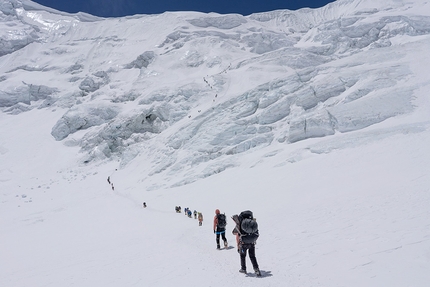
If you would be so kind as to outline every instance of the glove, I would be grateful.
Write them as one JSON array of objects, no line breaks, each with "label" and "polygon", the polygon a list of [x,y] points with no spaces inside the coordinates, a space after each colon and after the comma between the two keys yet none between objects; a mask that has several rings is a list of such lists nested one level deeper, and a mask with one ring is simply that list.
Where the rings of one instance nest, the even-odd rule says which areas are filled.
[{"label": "glove", "polygon": [[237,250],[240,255],[240,248],[237,249]]},{"label": "glove", "polygon": [[216,232],[216,230],[214,230],[214,235]]}]

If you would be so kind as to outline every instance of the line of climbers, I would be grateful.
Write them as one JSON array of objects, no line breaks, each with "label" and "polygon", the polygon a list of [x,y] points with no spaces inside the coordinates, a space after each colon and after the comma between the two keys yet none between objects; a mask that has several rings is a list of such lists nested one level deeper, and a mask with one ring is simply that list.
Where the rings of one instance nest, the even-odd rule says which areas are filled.
[{"label": "line of climbers", "polygon": [[[192,215],[194,215],[194,219],[198,219],[199,225],[200,226],[202,226],[203,218],[203,216],[201,212],[197,212],[195,209],[193,213],[189,207],[188,209],[188,207],[184,209],[184,214],[190,218],[192,218]],[[176,213],[181,213],[181,206],[175,206],[175,209]]]},{"label": "line of climbers", "polygon": [[[206,77],[208,77],[210,76],[208,75],[205,77],[203,77],[203,80],[210,89],[213,89],[213,86],[210,84]],[[231,62],[230,65],[222,71],[216,74],[219,75],[223,73],[227,73],[227,72],[230,68],[231,66]],[[215,98],[217,98],[218,94],[216,93],[214,97],[213,102],[215,102]],[[191,118],[191,115],[188,115],[188,118]],[[201,111],[202,110],[198,110],[199,114]]]},{"label": "line of climbers", "polygon": [[115,171],[111,173],[111,175],[108,176],[107,179],[108,184],[110,185],[112,190],[114,190],[114,185],[111,179],[111,177],[114,172],[118,170],[116,168]]},{"label": "line of climbers", "polygon": [[[233,215],[232,218],[236,225],[232,231],[232,233],[236,236],[237,250],[240,255],[241,267],[239,272],[246,273],[246,256],[247,250],[256,275],[261,278],[261,273],[255,255],[255,244],[259,236],[258,225],[253,215],[252,211],[246,210],[237,215]],[[224,245],[224,249],[230,249],[225,235],[227,222],[225,213],[221,214],[220,210],[216,208],[213,224],[213,229],[216,239],[217,249],[220,250],[220,238],[222,238]],[[194,214],[194,218],[198,220],[200,226],[202,226],[203,218],[202,213],[195,210],[192,212],[190,208],[186,207],[184,211],[185,215],[191,218]],[[110,176],[108,176],[107,181],[111,186],[114,191],[114,186],[112,182]],[[176,213],[181,213],[181,206],[175,206]],[[145,209],[147,206],[146,202],[142,202]]]},{"label": "line of climbers", "polygon": [[108,176],[107,181],[109,184],[109,186],[110,184],[113,191],[114,189],[114,185],[112,181],[111,183],[110,176]]}]

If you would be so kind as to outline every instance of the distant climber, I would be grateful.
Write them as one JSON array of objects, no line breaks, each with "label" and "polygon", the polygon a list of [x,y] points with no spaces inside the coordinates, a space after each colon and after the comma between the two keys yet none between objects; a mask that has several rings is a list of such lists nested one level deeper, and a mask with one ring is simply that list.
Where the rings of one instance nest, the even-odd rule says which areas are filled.
[{"label": "distant climber", "polygon": [[199,226],[202,226],[203,218],[203,216],[201,212],[198,212],[198,216]]}]

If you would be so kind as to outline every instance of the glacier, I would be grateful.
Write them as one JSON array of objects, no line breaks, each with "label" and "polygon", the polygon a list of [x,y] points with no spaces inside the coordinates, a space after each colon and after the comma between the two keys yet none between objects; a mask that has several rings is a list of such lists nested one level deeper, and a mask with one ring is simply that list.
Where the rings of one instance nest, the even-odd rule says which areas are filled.
[{"label": "glacier", "polygon": [[[121,18],[101,18],[69,14],[41,7],[30,1],[3,1],[0,22],[2,26],[0,106],[4,113],[16,114],[34,109],[64,110],[64,114],[52,128],[53,138],[80,146],[83,154],[81,162],[85,164],[108,160],[120,160],[123,166],[138,156],[151,160],[158,170],[164,173],[185,171],[196,165],[209,163],[214,160],[228,162],[231,156],[277,142],[289,144],[308,139],[355,131],[413,111],[414,92],[426,82],[409,81],[416,72],[410,69],[407,55],[419,49],[430,33],[430,19],[418,5],[409,10],[403,1],[378,2],[366,1],[338,1],[322,8],[260,13],[248,16],[207,14],[192,12],[165,13],[160,15],[138,15]],[[170,157],[168,168],[159,158]],[[179,160],[180,154],[193,160]],[[144,153],[142,146],[152,147]]]}]

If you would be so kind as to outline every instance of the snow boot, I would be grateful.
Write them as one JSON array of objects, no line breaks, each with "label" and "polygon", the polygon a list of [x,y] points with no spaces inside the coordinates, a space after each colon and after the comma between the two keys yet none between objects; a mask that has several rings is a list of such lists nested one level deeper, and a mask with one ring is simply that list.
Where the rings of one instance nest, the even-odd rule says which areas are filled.
[{"label": "snow boot", "polygon": [[246,273],[246,269],[241,268],[239,271],[241,273]]},{"label": "snow boot", "polygon": [[261,277],[262,276],[260,270],[258,269],[254,269],[255,273],[257,277]]},{"label": "snow boot", "polygon": [[228,242],[226,241],[224,241],[224,247],[227,248],[228,246]]}]

